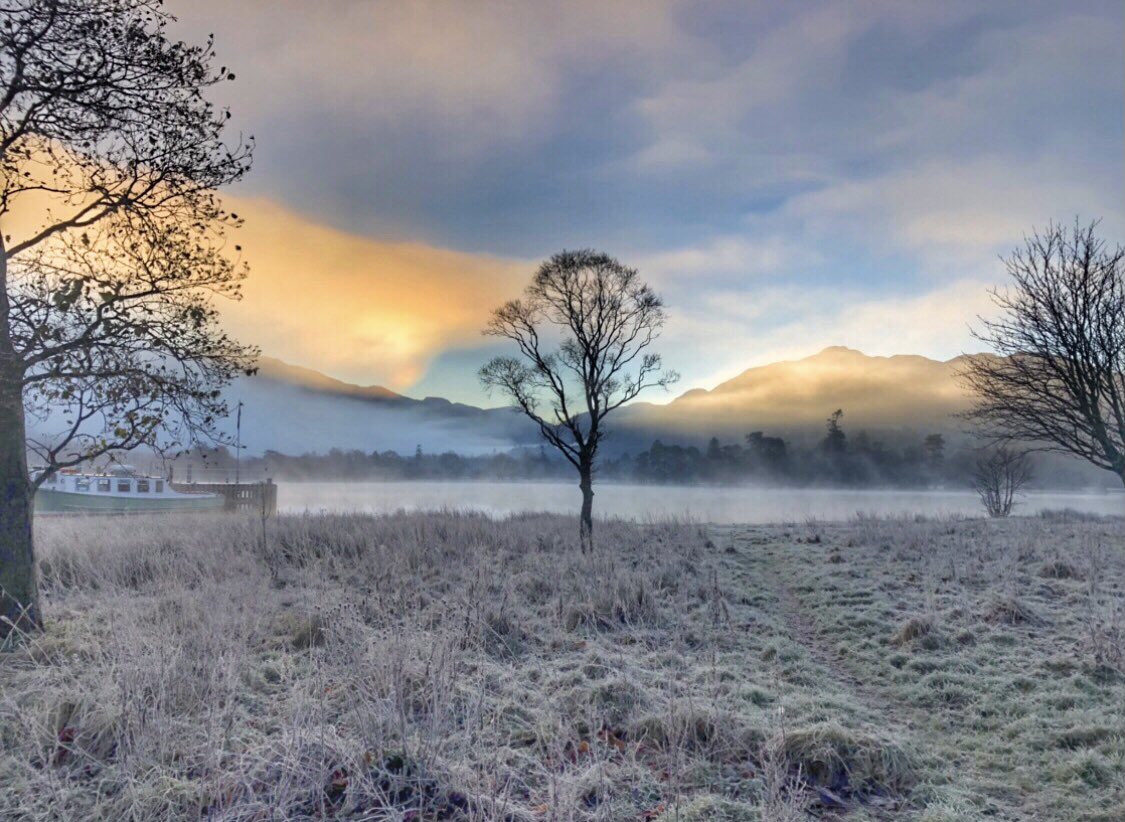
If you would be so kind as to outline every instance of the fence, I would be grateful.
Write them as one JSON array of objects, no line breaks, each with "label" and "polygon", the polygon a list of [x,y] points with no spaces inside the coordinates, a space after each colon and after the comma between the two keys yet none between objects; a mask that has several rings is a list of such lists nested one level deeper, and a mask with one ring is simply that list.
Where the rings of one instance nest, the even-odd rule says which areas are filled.
[{"label": "fence", "polygon": [[265,482],[245,483],[223,483],[175,482],[171,484],[175,490],[185,493],[207,493],[219,495],[224,498],[224,510],[230,511],[245,510],[272,515],[276,513],[277,505],[277,485],[268,478]]}]

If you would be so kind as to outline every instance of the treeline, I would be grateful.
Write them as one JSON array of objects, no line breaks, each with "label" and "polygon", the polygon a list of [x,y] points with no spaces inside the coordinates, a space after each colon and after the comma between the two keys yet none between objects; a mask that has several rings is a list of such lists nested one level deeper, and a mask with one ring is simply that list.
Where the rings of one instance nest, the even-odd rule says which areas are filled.
[{"label": "treeline", "polygon": [[[644,451],[620,454],[603,460],[599,470],[601,480],[661,484],[716,484],[765,483],[796,486],[901,487],[959,486],[968,484],[975,454],[969,449],[949,449],[943,435],[935,433],[891,445],[862,431],[850,436],[843,427],[843,412],[838,410],[826,420],[824,436],[814,442],[796,443],[755,430],[738,442],[723,442],[713,437],[705,447],[656,441]],[[543,448],[519,448],[489,454],[427,453],[419,446],[413,455],[401,455],[393,451],[373,452],[334,449],[327,453],[292,456],[269,450],[261,457],[244,458],[240,464],[243,478],[269,477],[292,480],[572,480],[574,471],[560,456]],[[222,448],[195,452],[186,460],[199,475],[233,477],[234,455]],[[176,474],[183,477],[184,457],[177,462]]]},{"label": "treeline", "polygon": [[[427,453],[419,446],[413,455],[401,455],[394,451],[373,452],[333,449],[325,454],[288,455],[268,450],[260,457],[244,457],[239,468],[242,477],[249,480],[267,477],[290,480],[376,480],[391,481],[414,480],[536,480],[568,478],[574,470],[559,457],[550,456],[544,448],[526,448],[481,455],[464,455],[453,452]],[[226,448],[195,451],[174,461],[177,476],[185,477],[189,471],[198,478],[211,477],[226,480],[235,477],[235,458]]]},{"label": "treeline", "polygon": [[663,443],[658,440],[646,451],[605,462],[602,475],[645,483],[690,484],[694,483],[731,484],[754,482],[798,486],[822,485],[856,487],[894,486],[899,487],[923,487],[966,484],[971,471],[973,457],[969,451],[957,451],[948,456],[945,440],[940,434],[929,435],[916,443],[893,448],[860,432],[852,442],[832,440],[809,446],[796,446],[780,438],[753,431],[742,443],[723,443],[713,437],[706,448]]},{"label": "treeline", "polygon": [[366,453],[357,450],[345,451],[334,449],[324,455],[307,455],[292,457],[268,450],[262,458],[262,470],[274,470],[277,475],[292,479],[465,480],[480,480],[551,479],[568,475],[569,466],[564,466],[561,460],[550,458],[544,448],[520,449],[481,455],[464,455],[453,452],[427,453],[419,446],[413,455],[404,456],[392,451]]},{"label": "treeline", "polygon": [[928,434],[916,442],[892,447],[862,431],[850,439],[843,426],[844,411],[838,409],[826,419],[824,437],[813,444],[798,445],[760,431],[748,433],[742,442],[724,443],[714,436],[704,449],[693,446],[667,445],[658,440],[647,451],[606,463],[605,473],[647,483],[705,483],[724,484],[754,482],[799,486],[824,485],[856,487],[873,486],[921,487],[966,483],[972,470],[973,456],[967,450],[948,455],[945,437],[939,433]]}]

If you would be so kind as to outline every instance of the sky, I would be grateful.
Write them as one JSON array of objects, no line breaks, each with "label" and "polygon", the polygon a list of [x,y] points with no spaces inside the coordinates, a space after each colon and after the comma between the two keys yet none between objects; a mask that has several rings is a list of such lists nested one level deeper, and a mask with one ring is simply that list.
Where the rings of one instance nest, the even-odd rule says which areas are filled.
[{"label": "sky", "polygon": [[230,329],[271,355],[353,382],[493,406],[476,383],[476,369],[500,348],[479,333],[493,307],[520,292],[540,260],[563,248],[597,247],[638,268],[668,304],[669,318],[659,349],[683,378],[676,391],[713,385],[750,367],[843,344],[874,355],[909,353],[944,359],[981,348],[968,333],[975,316],[989,311],[988,288],[1004,280],[1001,256],[1047,221],[1102,218],[1102,233],[1113,242],[1125,238],[1125,5],[1112,2],[882,2],[784,2],[645,0],[534,2],[403,0],[168,0],[177,35],[193,41],[213,32],[219,59],[238,79],[214,89],[214,100],[232,109],[231,128],[256,137],[255,168],[228,196],[247,224],[239,237],[252,268],[244,302],[223,309]]}]

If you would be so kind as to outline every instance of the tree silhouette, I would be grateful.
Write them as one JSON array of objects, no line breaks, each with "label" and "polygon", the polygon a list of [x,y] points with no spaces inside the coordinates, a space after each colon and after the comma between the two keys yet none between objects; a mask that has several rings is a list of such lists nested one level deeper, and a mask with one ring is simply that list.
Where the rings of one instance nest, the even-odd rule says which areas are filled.
[{"label": "tree silhouette", "polygon": [[846,449],[846,435],[841,426],[841,420],[844,415],[843,409],[837,409],[826,419],[826,434],[822,444],[825,451],[831,454],[842,454]]},{"label": "tree silhouette", "polygon": [[784,439],[766,435],[761,431],[755,431],[746,435],[745,440],[756,463],[771,471],[776,471],[783,468],[788,456]]},{"label": "tree silhouette", "polygon": [[998,446],[985,452],[977,459],[972,476],[972,485],[990,517],[1001,518],[1009,516],[1014,506],[1016,494],[1030,481],[1032,473],[1028,453],[1021,451],[1015,451],[1004,446]]},{"label": "tree silhouette", "polygon": [[583,551],[593,550],[593,474],[606,416],[650,387],[668,387],[679,376],[663,369],[661,357],[649,349],[663,327],[665,313],[662,301],[634,270],[605,254],[589,250],[559,252],[541,265],[521,299],[513,300],[496,309],[484,333],[514,341],[520,357],[498,356],[481,368],[479,376],[485,388],[502,390],[520,410],[537,424],[541,435],[578,470],[582,497],[580,532]]},{"label": "tree silhouette", "polygon": [[944,462],[945,446],[944,435],[937,433],[926,435],[923,442],[922,449],[923,457],[927,465],[936,470]]},{"label": "tree silhouette", "polygon": [[997,320],[983,320],[977,336],[999,355],[971,357],[961,377],[976,394],[976,405],[967,416],[979,424],[984,434],[998,441],[1022,440],[1045,449],[1072,453],[1116,474],[1125,484],[1125,248],[1110,248],[1096,234],[1097,222],[1081,225],[1077,220],[1070,230],[1054,223],[1030,237],[1005,260],[1012,287],[993,291],[993,299],[1002,312]]},{"label": "tree silhouette", "polygon": [[[0,0],[0,497],[0,630],[40,625],[30,518],[34,488],[53,471],[112,451],[147,446],[163,448],[214,433],[214,422],[227,411],[217,390],[239,372],[251,369],[255,352],[234,342],[218,329],[214,298],[237,297],[245,269],[224,236],[240,220],[223,209],[215,190],[242,177],[249,167],[252,140],[228,146],[221,138],[228,116],[203,97],[208,87],[233,77],[225,67],[215,68],[211,42],[196,47],[169,39],[164,30],[171,19],[157,0]],[[25,445],[28,415],[50,433]],[[27,445],[47,469],[34,478],[28,474]]]}]

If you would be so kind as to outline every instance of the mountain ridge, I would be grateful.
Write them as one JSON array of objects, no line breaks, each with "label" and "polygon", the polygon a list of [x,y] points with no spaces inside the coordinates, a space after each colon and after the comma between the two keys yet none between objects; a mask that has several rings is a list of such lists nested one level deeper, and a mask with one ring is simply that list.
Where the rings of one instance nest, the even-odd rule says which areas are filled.
[{"label": "mountain ridge", "polygon": [[[711,388],[694,387],[663,404],[640,402],[631,404],[609,419],[613,435],[606,443],[611,452],[645,446],[657,437],[695,441],[713,436],[739,439],[753,429],[786,436],[819,434],[828,415],[838,407],[845,411],[844,424],[848,429],[895,434],[922,431],[957,432],[962,426],[956,415],[970,407],[971,397],[955,377],[967,354],[943,362],[914,354],[874,356],[843,346],[831,346],[807,357],[751,367]],[[413,398],[379,385],[358,385],[271,357],[262,357],[258,375],[238,380],[228,391],[229,398],[245,400],[249,417],[258,409],[273,409],[243,430],[244,439],[252,449],[299,453],[330,448],[411,451],[419,444],[427,449],[471,452],[539,443],[538,433],[528,421],[508,408],[483,408],[438,397]]]},{"label": "mountain ridge", "polygon": [[753,429],[791,436],[822,432],[825,419],[836,409],[844,410],[844,424],[847,429],[886,433],[916,433],[923,430],[958,435],[964,426],[958,415],[971,408],[972,397],[957,375],[971,355],[961,355],[944,361],[913,354],[874,356],[843,346],[831,346],[809,356],[751,367],[709,388],[692,388],[665,404],[635,404],[628,409],[629,426],[667,437],[678,436],[695,440],[712,436],[740,438]]},{"label": "mountain ridge", "polygon": [[408,398],[383,386],[374,384],[365,386],[346,382],[309,367],[289,363],[277,358],[263,355],[258,358],[258,371],[257,375],[264,378],[295,383],[311,390],[322,390],[343,395],[374,399],[400,400]]}]

